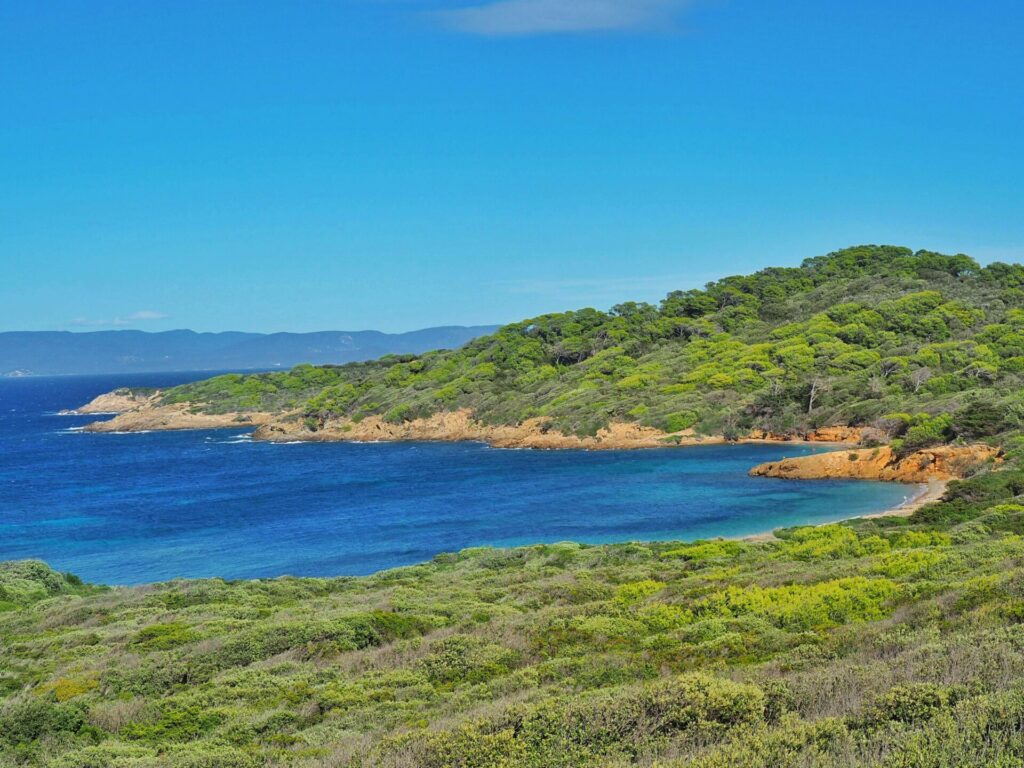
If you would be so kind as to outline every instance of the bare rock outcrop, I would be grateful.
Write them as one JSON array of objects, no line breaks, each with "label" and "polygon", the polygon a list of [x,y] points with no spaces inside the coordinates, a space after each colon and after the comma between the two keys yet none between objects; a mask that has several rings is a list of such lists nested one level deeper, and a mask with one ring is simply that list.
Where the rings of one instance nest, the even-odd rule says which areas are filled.
[{"label": "bare rock outcrop", "polygon": [[961,478],[970,467],[990,460],[1001,461],[998,448],[981,444],[963,446],[939,446],[920,450],[905,456],[899,456],[888,446],[851,450],[844,450],[784,459],[759,465],[750,470],[750,475],[794,479],[859,479],[919,483]]},{"label": "bare rock outcrop", "polygon": [[[230,428],[249,425],[255,426],[254,439],[281,442],[301,441],[320,442],[343,441],[363,442],[386,441],[481,441],[497,447],[548,449],[626,449],[725,443],[724,436],[700,436],[691,429],[670,433],[635,423],[613,422],[592,436],[578,436],[554,430],[544,418],[529,419],[514,425],[489,425],[477,420],[469,409],[441,412],[429,416],[399,423],[389,422],[377,415],[357,420],[346,418],[331,419],[313,430],[298,412],[287,413],[247,412],[208,413],[197,403],[162,404],[159,391],[135,391],[124,388],[101,395],[70,414],[118,414],[114,419],[87,424],[86,430],[93,432],[122,432]],[[738,441],[856,442],[862,438],[862,428],[845,426],[821,427],[807,432],[778,433],[756,430]]]},{"label": "bare rock outcrop", "polygon": [[151,405],[124,412],[109,420],[89,423],[84,430],[90,432],[138,432],[160,430],[178,430],[236,428],[263,424],[271,420],[272,414],[255,412],[211,414],[191,410],[189,406],[182,404],[173,405]]},{"label": "bare rock outcrop", "polygon": [[[505,448],[566,449],[573,448],[596,449],[623,449],[718,444],[728,442],[723,436],[700,436],[691,429],[670,433],[634,423],[614,422],[598,431],[595,436],[576,436],[552,429],[543,418],[529,419],[514,425],[487,425],[475,419],[471,410],[461,409],[399,423],[388,422],[378,416],[370,416],[358,421],[343,418],[330,420],[315,431],[311,430],[299,419],[278,419],[265,424],[254,432],[254,439],[273,441],[345,441],[362,442],[385,441],[478,441]],[[841,426],[820,428],[806,433],[779,434],[757,431],[737,441],[856,442],[861,438],[861,428]]]},{"label": "bare rock outcrop", "polygon": [[299,418],[276,420],[260,427],[254,433],[254,439],[282,442],[293,441],[341,441],[364,442],[387,441],[481,441],[497,447],[548,449],[580,448],[593,449],[626,449],[664,446],[668,444],[711,444],[724,442],[722,438],[696,436],[690,431],[670,435],[653,428],[630,423],[613,423],[593,436],[568,435],[550,428],[543,418],[530,419],[516,425],[488,425],[476,420],[467,408],[399,423],[390,423],[378,416],[370,416],[358,421],[347,419],[331,420],[315,431],[310,430]]},{"label": "bare rock outcrop", "polygon": [[137,391],[123,388],[99,396],[83,406],[67,413],[79,415],[90,414],[118,414],[112,419],[92,422],[85,426],[85,432],[138,432],[160,430],[174,430],[235,428],[266,423],[273,418],[272,414],[255,412],[238,413],[234,412],[218,414],[204,413],[191,404],[160,404],[160,391],[154,390]]},{"label": "bare rock outcrop", "polygon": [[754,440],[804,442],[859,443],[863,438],[864,428],[851,426],[840,425],[838,426],[827,426],[805,431],[781,432],[773,432],[761,429],[752,430],[748,437]]},{"label": "bare rock outcrop", "polygon": [[159,393],[152,390],[139,391],[126,388],[120,388],[113,391],[99,395],[88,403],[76,409],[64,411],[62,413],[76,415],[122,413],[136,409],[153,403]]},{"label": "bare rock outcrop", "polygon": [[[477,441],[504,448],[558,449],[629,449],[726,443],[724,436],[698,436],[692,429],[671,433],[634,423],[613,422],[592,436],[578,436],[554,430],[544,418],[529,419],[514,425],[488,425],[476,419],[470,409],[440,412],[427,417],[394,424],[376,415],[357,420],[346,418],[331,419],[313,430],[299,412],[284,413],[250,412],[207,413],[193,403],[162,404],[159,391],[136,391],[121,389],[100,396],[72,413],[118,413],[113,419],[91,423],[84,428],[91,432],[127,432],[254,427],[253,439],[277,442],[309,441],[314,442]],[[800,478],[855,478],[915,482],[960,477],[966,467],[997,456],[997,449],[981,445],[961,447],[942,446],[899,458],[887,447],[840,451],[766,463],[751,470],[752,475]],[[865,428],[848,426],[826,426],[804,432],[778,433],[755,430],[738,442],[755,441],[857,443],[865,437]]]}]

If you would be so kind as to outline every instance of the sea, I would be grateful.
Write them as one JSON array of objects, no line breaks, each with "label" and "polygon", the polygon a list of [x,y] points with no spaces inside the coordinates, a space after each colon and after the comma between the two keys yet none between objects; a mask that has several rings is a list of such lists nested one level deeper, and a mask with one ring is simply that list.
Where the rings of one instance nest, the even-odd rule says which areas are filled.
[{"label": "sea", "polygon": [[771,444],[722,445],[622,451],[546,451],[497,449],[476,443],[269,444],[251,440],[249,429],[87,434],[81,428],[96,417],[60,415],[117,386],[169,386],[210,376],[206,373],[0,378],[0,560],[35,558],[94,583],[120,585],[198,577],[244,578],[359,575],[429,560],[440,553],[481,546],[500,547],[567,541],[591,543],[736,537],[791,525],[823,523],[891,508],[915,493],[914,486],[858,481],[799,481],[749,477],[746,471],[757,463],[824,450],[822,446]]}]

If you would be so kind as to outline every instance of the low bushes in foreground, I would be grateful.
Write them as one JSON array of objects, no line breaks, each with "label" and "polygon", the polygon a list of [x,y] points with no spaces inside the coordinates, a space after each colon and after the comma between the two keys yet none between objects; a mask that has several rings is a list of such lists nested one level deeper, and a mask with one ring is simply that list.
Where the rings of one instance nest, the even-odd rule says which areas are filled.
[{"label": "low bushes in foreground", "polygon": [[1024,755],[1024,510],[1014,466],[951,485],[945,500],[906,519],[887,518],[781,531],[779,540],[761,543],[722,541],[535,546],[510,550],[474,549],[365,578],[179,581],[139,588],[97,589],[34,562],[0,564],[6,608],[0,615],[0,765],[109,768],[237,766],[406,766],[474,768],[580,766],[874,766],[1019,765]]}]

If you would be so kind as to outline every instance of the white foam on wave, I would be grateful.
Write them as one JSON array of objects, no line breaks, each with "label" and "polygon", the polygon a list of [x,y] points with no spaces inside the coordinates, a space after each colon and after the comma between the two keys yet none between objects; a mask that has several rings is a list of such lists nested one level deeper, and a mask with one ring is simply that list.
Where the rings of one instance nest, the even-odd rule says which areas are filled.
[{"label": "white foam on wave", "polygon": [[74,409],[62,409],[61,411],[53,412],[44,412],[43,415],[49,417],[53,416],[62,417],[82,417],[105,416],[115,416],[121,413],[117,411],[90,411],[84,413]]},{"label": "white foam on wave", "polygon": [[222,439],[217,436],[204,436],[204,443],[219,445],[226,445],[250,443],[253,442],[252,437],[252,432],[232,436],[226,439]]}]

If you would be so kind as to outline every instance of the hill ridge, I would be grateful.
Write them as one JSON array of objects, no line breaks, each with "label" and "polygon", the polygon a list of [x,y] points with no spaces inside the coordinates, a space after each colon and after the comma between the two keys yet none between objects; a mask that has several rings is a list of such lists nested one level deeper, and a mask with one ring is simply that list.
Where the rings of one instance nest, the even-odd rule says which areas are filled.
[{"label": "hill ridge", "polygon": [[670,292],[658,306],[628,301],[603,312],[593,309],[548,314],[507,325],[456,350],[393,356],[337,367],[300,366],[288,372],[219,377],[166,390],[152,404],[154,408],[185,408],[210,416],[264,413],[261,422],[276,421],[290,439],[349,439],[367,419],[401,430],[444,413],[467,412],[484,427],[536,424],[546,431],[586,438],[623,423],[669,436],[697,435],[739,438],[755,433],[793,435],[826,426],[859,427],[866,442],[901,441],[907,451],[943,442],[988,439],[1016,429],[1024,370],[1024,266],[998,263],[982,267],[970,257],[890,246],[859,246],[804,260],[800,267],[768,268],[750,275],[726,277],[699,289]]},{"label": "hill ridge", "polygon": [[125,329],[81,332],[61,331],[0,331],[0,375],[50,375],[196,371],[249,370],[287,368],[303,363],[334,364],[370,359],[391,353],[415,353],[437,348],[458,347],[477,336],[493,332],[498,326],[439,326],[398,333],[388,333],[374,330],[258,333],[234,331],[202,332],[183,329],[155,332]]}]

